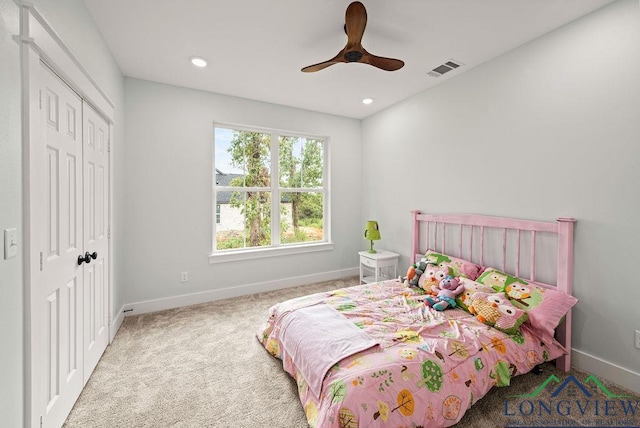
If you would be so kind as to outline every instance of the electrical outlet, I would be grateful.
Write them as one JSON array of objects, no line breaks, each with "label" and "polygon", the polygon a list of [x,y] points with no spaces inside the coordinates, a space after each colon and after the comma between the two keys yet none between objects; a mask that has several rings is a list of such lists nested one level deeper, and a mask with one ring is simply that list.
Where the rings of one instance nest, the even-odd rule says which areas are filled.
[{"label": "electrical outlet", "polygon": [[181,272],[181,282],[187,282],[188,280],[188,272]]},{"label": "electrical outlet", "polygon": [[640,330],[635,330],[635,348],[640,349]]}]

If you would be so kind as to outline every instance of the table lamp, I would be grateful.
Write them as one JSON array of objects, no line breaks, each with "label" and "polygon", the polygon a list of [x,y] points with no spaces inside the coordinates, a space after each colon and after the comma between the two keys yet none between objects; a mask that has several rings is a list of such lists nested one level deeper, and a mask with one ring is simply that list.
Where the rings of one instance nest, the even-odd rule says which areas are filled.
[{"label": "table lamp", "polygon": [[371,244],[370,248],[368,252],[371,253],[377,253],[373,248],[373,241],[381,239],[380,233],[377,221],[367,221],[365,230],[364,235],[365,239],[370,240]]}]

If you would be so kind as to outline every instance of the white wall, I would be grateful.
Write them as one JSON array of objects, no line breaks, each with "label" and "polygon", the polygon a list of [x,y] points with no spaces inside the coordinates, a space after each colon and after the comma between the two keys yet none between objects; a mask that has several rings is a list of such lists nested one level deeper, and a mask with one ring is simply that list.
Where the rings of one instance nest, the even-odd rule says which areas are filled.
[{"label": "white wall", "polygon": [[[22,187],[21,84],[20,45],[12,38],[20,34],[20,11],[16,1],[0,0],[0,196],[0,235],[5,228],[16,227],[23,233]],[[122,165],[121,145],[124,141],[124,92],[124,79],[81,0],[31,0],[36,8],[52,26],[79,61],[116,106],[113,147],[115,162]],[[22,255],[9,260],[3,260],[3,250],[0,250],[0,290],[2,294],[0,301],[0,341],[2,348],[0,355],[0,419],[2,426],[13,427],[24,426],[24,339],[23,266],[24,262]],[[121,169],[117,165],[114,173],[116,198],[123,189]],[[116,278],[116,298],[113,306],[119,308],[122,304],[118,291],[120,281]],[[20,237],[21,250],[25,241]],[[118,272],[118,259],[114,264]],[[116,234],[119,225],[116,221]]]},{"label": "white wall", "polygon": [[[0,353],[0,421],[7,426],[22,426],[23,385],[23,335],[22,254],[8,260],[4,260],[3,229],[16,227],[22,234],[22,187],[21,170],[22,166],[21,133],[20,48],[11,36],[19,33],[19,9],[11,0],[0,0],[0,70],[0,296],[0,342],[2,349]],[[21,248],[23,243],[21,235],[19,239]]]},{"label": "white wall", "polygon": [[584,356],[591,356],[640,374],[640,351],[633,347],[634,329],[640,329],[638,310],[640,291],[637,280],[640,196],[640,12],[637,0],[622,0],[394,106],[363,121],[363,165],[378,163],[378,168],[363,168],[363,212],[379,221],[385,236],[393,235],[392,248],[403,253],[403,265],[409,261],[409,210],[416,209],[431,212],[466,212],[554,221],[557,216],[572,216],[578,219],[575,238],[575,294],[580,300],[574,311],[574,347]]},{"label": "white wall", "polygon": [[[126,304],[192,293],[213,291],[226,288],[342,270],[357,266],[357,251],[362,247],[360,213],[361,142],[360,121],[217,94],[127,78],[125,84],[127,121],[126,125],[125,172],[126,192],[122,203],[126,220],[122,248],[124,256],[122,268],[124,281],[123,298]],[[260,258],[253,261],[209,264],[208,259],[212,246],[213,121],[248,125],[329,136],[332,192],[332,239],[335,245],[334,250],[281,257]],[[189,272],[189,282],[180,283],[181,271]]]}]

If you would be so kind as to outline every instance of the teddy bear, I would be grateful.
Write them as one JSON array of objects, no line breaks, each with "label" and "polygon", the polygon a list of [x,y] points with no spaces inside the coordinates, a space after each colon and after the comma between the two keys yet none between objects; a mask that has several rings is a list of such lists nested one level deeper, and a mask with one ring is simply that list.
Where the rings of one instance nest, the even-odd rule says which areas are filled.
[{"label": "teddy bear", "polygon": [[456,307],[455,297],[461,294],[464,290],[464,285],[459,283],[457,279],[449,275],[447,275],[440,281],[438,295],[435,297],[428,296],[425,301],[425,305],[433,308],[439,311],[443,311],[449,307]]}]

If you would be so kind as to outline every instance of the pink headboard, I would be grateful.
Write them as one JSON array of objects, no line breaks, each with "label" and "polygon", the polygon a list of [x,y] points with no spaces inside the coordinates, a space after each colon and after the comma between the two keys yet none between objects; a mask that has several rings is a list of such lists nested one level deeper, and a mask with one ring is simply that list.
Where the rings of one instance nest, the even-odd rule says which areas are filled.
[{"label": "pink headboard", "polygon": [[[420,258],[429,249],[471,261],[482,266],[492,266],[541,286],[572,294],[573,278],[573,231],[575,219],[562,217],[553,222],[536,221],[468,214],[451,215],[447,214],[425,214],[412,210],[412,243],[411,254],[414,261]],[[568,312],[564,322],[556,329],[556,339],[571,353],[571,311]],[[549,259],[550,251],[556,251],[555,266],[545,265],[548,281],[537,280],[537,258]],[[556,360],[557,367],[566,371],[570,369],[570,354]],[[551,238],[554,249],[549,248],[549,237]],[[543,235],[547,239],[544,243],[540,242]],[[528,272],[528,277],[523,276],[523,272]],[[484,259],[491,257],[491,263]]]}]

